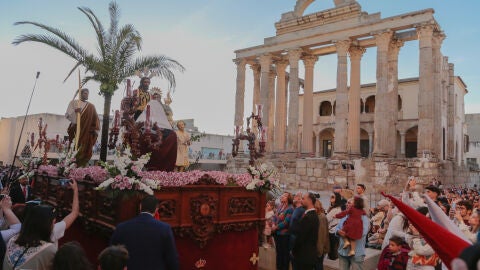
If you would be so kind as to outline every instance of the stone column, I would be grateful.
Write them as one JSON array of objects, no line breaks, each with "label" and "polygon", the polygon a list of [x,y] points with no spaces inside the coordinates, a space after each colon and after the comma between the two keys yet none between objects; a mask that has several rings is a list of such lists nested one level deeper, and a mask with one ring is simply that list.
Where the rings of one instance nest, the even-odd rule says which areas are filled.
[{"label": "stone column", "polygon": [[373,153],[373,134],[372,132],[368,132],[369,144],[369,155],[370,157]]},{"label": "stone column", "polygon": [[275,128],[274,130],[275,122],[275,82],[276,72],[275,70],[272,66],[269,75],[269,85],[268,100],[270,104],[269,105],[268,112],[269,116],[268,125],[267,142],[269,142],[266,146],[268,152],[272,152],[274,149],[274,138]]},{"label": "stone column", "polygon": [[419,83],[418,106],[418,130],[417,157],[423,157],[423,153],[433,158],[433,145],[432,134],[434,130],[433,127],[434,126],[433,121],[434,116],[433,99],[434,94],[433,87],[433,54],[432,47],[433,25],[422,25],[417,28],[417,32],[419,37],[419,45],[420,49],[419,56]]},{"label": "stone column", "polygon": [[[252,68],[254,82],[253,83],[253,87],[252,112],[256,114],[256,104],[260,104],[260,65],[257,63],[255,63],[250,65],[251,70]],[[252,121],[252,130],[254,134],[258,135],[258,126],[256,121]],[[257,143],[258,145],[258,140]]]},{"label": "stone column", "polygon": [[254,82],[253,83],[253,97],[252,112],[256,113],[256,104],[259,104],[260,100],[260,65],[256,63],[255,64],[251,64],[250,67],[252,69]]},{"label": "stone column", "polygon": [[454,79],[454,64],[449,63],[448,67],[449,67],[448,91],[448,110],[447,125],[448,129],[447,134],[447,158],[452,161],[456,160],[455,159],[455,139],[454,135],[455,123],[455,102]]},{"label": "stone column", "polygon": [[347,126],[348,108],[347,71],[347,53],[350,46],[350,40],[343,40],[335,42],[337,53],[338,62],[337,65],[337,79],[336,98],[335,121],[335,149],[334,156],[337,158],[341,158],[347,154]]},{"label": "stone column", "polygon": [[432,42],[433,58],[433,79],[434,83],[433,94],[433,106],[434,110],[433,115],[433,137],[432,135],[433,143],[433,151],[435,156],[443,160],[443,155],[442,116],[442,106],[443,102],[442,97],[442,78],[441,74],[442,70],[443,57],[441,51],[441,45],[445,37],[443,33],[439,32],[435,32],[433,36]]},{"label": "stone column", "polygon": [[363,55],[365,51],[365,48],[357,46],[353,46],[349,48],[350,56],[351,67],[350,80],[350,88],[348,98],[348,144],[349,152],[354,155],[360,156],[360,88],[360,62]]},{"label": "stone column", "polygon": [[303,108],[302,143],[302,153],[313,153],[313,147],[312,143],[313,137],[313,94],[314,72],[314,66],[319,57],[316,56],[306,56],[303,60],[305,68],[305,81],[304,85]]},{"label": "stone column", "polygon": [[[385,96],[385,100],[387,104],[385,108],[387,112],[384,116],[386,118],[387,128],[385,131],[386,133],[386,138],[392,138],[388,140],[396,140],[397,136],[396,125],[398,121],[398,56],[400,48],[403,46],[403,41],[397,40],[392,40],[389,45],[388,56],[388,87],[387,92]],[[392,157],[396,156],[397,152],[396,147],[396,143],[387,143],[386,145],[385,152],[387,156]]]},{"label": "stone column", "polygon": [[243,124],[244,112],[244,106],[245,84],[245,72],[246,60],[244,59],[235,59],[234,61],[237,66],[236,92],[235,107],[235,118],[234,125],[237,126],[242,126]]},{"label": "stone column", "polygon": [[275,63],[276,67],[277,78],[276,91],[276,98],[275,129],[275,145],[274,152],[285,152],[285,146],[286,116],[286,101],[287,103],[286,94],[286,67],[288,63],[285,61],[279,61]]},{"label": "stone column", "polygon": [[320,137],[320,132],[316,133],[315,133],[316,151],[315,155],[316,157],[320,157],[320,148],[321,144]]},{"label": "stone column", "polygon": [[401,144],[400,149],[401,147],[400,152],[401,158],[405,158],[405,150],[406,140],[405,142],[406,138],[405,139],[406,135],[405,131],[400,131],[400,140]]},{"label": "stone column", "polygon": [[[260,89],[260,102],[263,106],[263,113],[262,122],[264,127],[268,127],[270,119],[270,115],[269,114],[270,110],[269,93],[269,83],[270,79],[269,77],[272,60],[270,54],[264,54],[259,57],[259,60],[261,68]],[[274,142],[268,141],[267,140],[267,145]],[[267,129],[267,136],[271,131]],[[268,150],[269,148],[265,149]]]},{"label": "stone column", "polygon": [[293,49],[288,51],[288,58],[290,67],[289,80],[290,78],[289,87],[289,104],[288,119],[287,142],[287,148],[288,152],[298,152],[298,130],[299,108],[299,87],[300,89],[299,79],[298,62],[302,54],[302,49]]},{"label": "stone column", "polygon": [[388,157],[387,149],[393,138],[387,137],[389,128],[386,114],[389,112],[387,108],[388,76],[388,51],[392,35],[391,31],[375,34],[375,38],[377,47],[377,69],[376,73],[377,85],[376,84],[377,90],[375,98],[374,127],[375,137],[373,155],[381,157]]}]

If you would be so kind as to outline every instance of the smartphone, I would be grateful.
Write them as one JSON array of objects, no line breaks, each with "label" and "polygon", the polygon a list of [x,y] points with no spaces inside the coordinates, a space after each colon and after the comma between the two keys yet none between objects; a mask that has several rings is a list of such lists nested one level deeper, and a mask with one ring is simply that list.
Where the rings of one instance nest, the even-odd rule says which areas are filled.
[{"label": "smartphone", "polygon": [[68,186],[68,183],[70,183],[70,179],[59,179],[58,181],[60,186]]}]

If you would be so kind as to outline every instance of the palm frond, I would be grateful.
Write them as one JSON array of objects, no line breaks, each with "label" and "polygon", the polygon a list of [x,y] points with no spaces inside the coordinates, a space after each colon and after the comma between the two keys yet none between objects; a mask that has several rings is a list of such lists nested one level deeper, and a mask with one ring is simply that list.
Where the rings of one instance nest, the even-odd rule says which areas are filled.
[{"label": "palm frond", "polygon": [[118,25],[120,13],[119,10],[117,3],[115,1],[111,1],[109,5],[110,23],[109,36],[111,40],[112,38],[111,42],[113,43],[113,40],[117,33],[118,29]]},{"label": "palm frond", "polygon": [[[62,40],[71,47],[71,50],[75,50],[78,55],[85,55],[87,51],[83,49],[73,38],[69,36],[65,33],[60,30],[40,23],[27,21],[22,21],[14,23],[14,25],[18,25],[29,24],[36,26],[45,30],[56,36]],[[28,39],[16,38],[12,43],[12,44],[17,45],[23,42],[28,41],[33,41]],[[25,36],[30,36],[28,35],[22,35]],[[29,35],[32,36],[37,36],[35,35]]]},{"label": "palm frond", "polygon": [[133,63],[125,68],[123,74],[129,76],[133,75],[137,70],[141,70],[147,68],[154,71],[159,77],[164,79],[168,81],[170,89],[174,90],[176,86],[175,75],[173,71],[176,70],[182,72],[186,69],[181,64],[176,61],[165,56],[153,56],[149,57],[140,57],[136,59]]},{"label": "palm frond", "polygon": [[82,62],[77,62],[67,75],[63,82],[65,83],[66,81],[77,68],[82,65]]},{"label": "palm frond", "polygon": [[93,12],[90,8],[86,7],[79,7],[78,9],[87,16],[87,17],[91,23],[96,33],[98,44],[98,48],[100,53],[102,57],[105,57],[106,53],[104,41],[105,39],[105,31],[103,25],[96,15]]}]

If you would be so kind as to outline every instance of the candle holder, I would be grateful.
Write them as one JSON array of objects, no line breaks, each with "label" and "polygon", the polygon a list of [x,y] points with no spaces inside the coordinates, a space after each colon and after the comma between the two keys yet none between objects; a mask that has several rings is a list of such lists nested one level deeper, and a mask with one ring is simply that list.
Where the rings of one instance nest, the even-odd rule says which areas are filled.
[{"label": "candle holder", "polygon": [[43,125],[43,120],[44,119],[40,118],[38,124],[38,128],[39,138],[38,138],[36,143],[33,142],[35,137],[32,132],[31,139],[32,141],[30,142],[32,146],[35,145],[33,151],[34,151],[38,148],[41,152],[43,147],[42,164],[44,165],[48,164],[48,154],[50,150],[51,146],[56,146],[59,151],[63,151],[63,142],[60,142],[59,137],[59,135],[56,135],[55,139],[50,139],[46,137],[48,124]]},{"label": "candle holder", "polygon": [[[246,133],[242,133],[239,126],[235,126],[235,135],[232,145],[232,156],[235,157],[238,155],[239,145],[242,140],[248,141],[248,147],[250,156],[249,163],[250,166],[254,166],[256,159],[263,156],[264,151],[265,153],[266,139],[266,134],[267,130],[263,126],[261,120],[261,105],[257,105],[257,114],[252,113],[247,119],[247,126]],[[256,122],[259,133],[259,144],[258,142],[259,148],[257,152],[256,142],[257,136],[252,130],[250,126],[250,123],[252,120]]]},{"label": "candle holder", "polygon": [[115,113],[114,122],[114,126],[110,129],[109,138],[108,148],[110,149],[114,149],[116,145],[117,139],[118,141],[119,132],[119,128],[120,114],[119,110],[116,110]]}]

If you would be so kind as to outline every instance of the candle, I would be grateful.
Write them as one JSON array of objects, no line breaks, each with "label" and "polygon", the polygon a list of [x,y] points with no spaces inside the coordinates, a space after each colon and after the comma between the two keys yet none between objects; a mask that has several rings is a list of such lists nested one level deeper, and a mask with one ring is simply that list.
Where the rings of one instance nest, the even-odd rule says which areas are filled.
[{"label": "candle", "polygon": [[131,97],[131,83],[130,79],[127,79],[127,97]]},{"label": "candle", "polygon": [[150,105],[147,105],[146,110],[146,114],[145,127],[146,131],[150,132]]},{"label": "candle", "polygon": [[263,104],[256,104],[257,110],[257,115],[259,119],[261,119],[263,115]]},{"label": "candle", "polygon": [[261,134],[260,142],[266,142],[267,140],[267,127],[263,127],[262,125]]},{"label": "candle", "polygon": [[119,124],[119,120],[120,114],[119,110],[117,110],[115,111],[114,124],[114,128],[118,128]]}]

